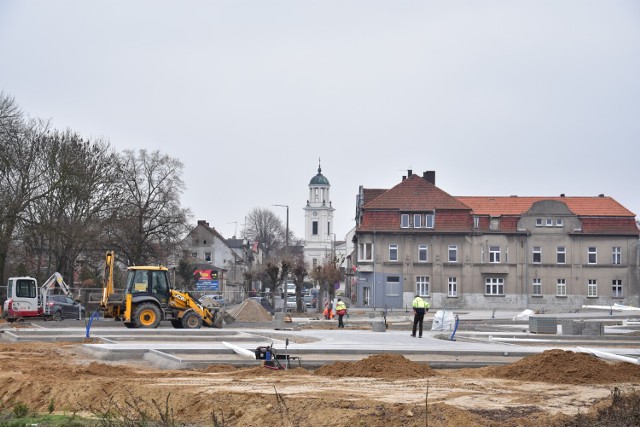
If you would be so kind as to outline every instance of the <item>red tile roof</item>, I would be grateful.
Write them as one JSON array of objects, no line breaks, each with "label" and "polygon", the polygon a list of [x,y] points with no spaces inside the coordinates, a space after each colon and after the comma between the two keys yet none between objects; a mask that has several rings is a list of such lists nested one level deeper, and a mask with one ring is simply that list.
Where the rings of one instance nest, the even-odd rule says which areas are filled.
[{"label": "red tile roof", "polygon": [[363,203],[366,204],[373,200],[387,191],[387,189],[368,189],[364,188],[363,191]]},{"label": "red tile roof", "polygon": [[364,210],[385,209],[390,209],[398,211],[420,211],[436,209],[460,209],[467,210],[471,209],[459,201],[455,198],[424,179],[417,175],[412,175],[394,187],[375,198],[364,206]]},{"label": "red tile roof", "polygon": [[456,196],[458,200],[471,208],[474,214],[495,216],[510,215],[521,215],[529,210],[533,203],[545,200],[551,200],[564,202],[570,211],[579,216],[622,217],[635,217],[635,214],[627,209],[610,197],[522,197],[518,196],[506,197],[474,196]]}]

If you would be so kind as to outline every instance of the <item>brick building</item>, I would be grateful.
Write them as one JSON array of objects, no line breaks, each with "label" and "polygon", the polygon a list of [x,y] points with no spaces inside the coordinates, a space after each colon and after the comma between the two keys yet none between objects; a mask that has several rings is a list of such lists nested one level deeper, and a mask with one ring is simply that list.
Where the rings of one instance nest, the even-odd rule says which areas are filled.
[{"label": "brick building", "polygon": [[410,172],[399,184],[388,190],[360,188],[357,201],[355,263],[357,267],[355,292],[359,306],[407,308],[416,294],[426,297],[434,308],[479,309],[542,309],[556,311],[576,310],[583,305],[610,305],[615,303],[638,306],[640,301],[638,270],[638,240],[640,235],[634,214],[610,197],[602,195],[594,197],[492,197],[452,196],[435,186],[435,172],[425,172],[421,177]]}]

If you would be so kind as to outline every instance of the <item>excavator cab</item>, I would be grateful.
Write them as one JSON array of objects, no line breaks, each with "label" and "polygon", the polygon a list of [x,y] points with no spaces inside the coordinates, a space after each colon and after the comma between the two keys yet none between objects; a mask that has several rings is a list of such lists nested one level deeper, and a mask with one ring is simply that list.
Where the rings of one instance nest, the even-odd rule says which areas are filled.
[{"label": "excavator cab", "polygon": [[172,311],[167,311],[169,300],[171,295],[168,277],[168,270],[164,267],[145,266],[143,267],[129,267],[124,296],[125,298],[124,322],[127,327],[156,328],[164,318],[171,318]]}]

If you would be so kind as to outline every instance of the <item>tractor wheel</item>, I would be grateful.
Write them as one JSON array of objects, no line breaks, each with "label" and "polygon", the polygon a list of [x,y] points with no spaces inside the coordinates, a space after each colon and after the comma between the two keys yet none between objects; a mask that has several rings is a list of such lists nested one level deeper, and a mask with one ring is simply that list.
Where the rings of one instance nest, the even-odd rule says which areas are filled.
[{"label": "tractor wheel", "polygon": [[136,324],[132,322],[124,322],[124,326],[129,329],[135,328],[136,326]]},{"label": "tractor wheel", "polygon": [[177,319],[173,319],[175,320],[171,320],[171,324],[173,327],[174,328],[178,329],[183,328],[182,321],[183,320]]},{"label": "tractor wheel", "polygon": [[201,328],[203,321],[200,315],[193,311],[189,311],[183,316],[182,321],[182,327],[186,329],[197,329]]},{"label": "tractor wheel", "polygon": [[142,303],[135,310],[133,318],[134,322],[138,328],[156,328],[159,326],[161,318],[161,313],[159,308],[155,304],[151,303]]}]

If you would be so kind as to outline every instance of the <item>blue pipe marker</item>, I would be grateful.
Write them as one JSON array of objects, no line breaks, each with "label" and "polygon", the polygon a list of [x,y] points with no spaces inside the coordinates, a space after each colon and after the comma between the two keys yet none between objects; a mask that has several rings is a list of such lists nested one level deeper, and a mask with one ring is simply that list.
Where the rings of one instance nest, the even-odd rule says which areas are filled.
[{"label": "blue pipe marker", "polygon": [[86,333],[85,338],[90,338],[90,330],[92,322],[94,318],[99,318],[99,311],[97,310],[95,310],[91,316],[88,322],[86,329]]},{"label": "blue pipe marker", "polygon": [[456,320],[455,324],[454,329],[450,338],[450,341],[454,341],[455,334],[457,330],[459,323],[459,317],[457,314],[455,318]]}]

